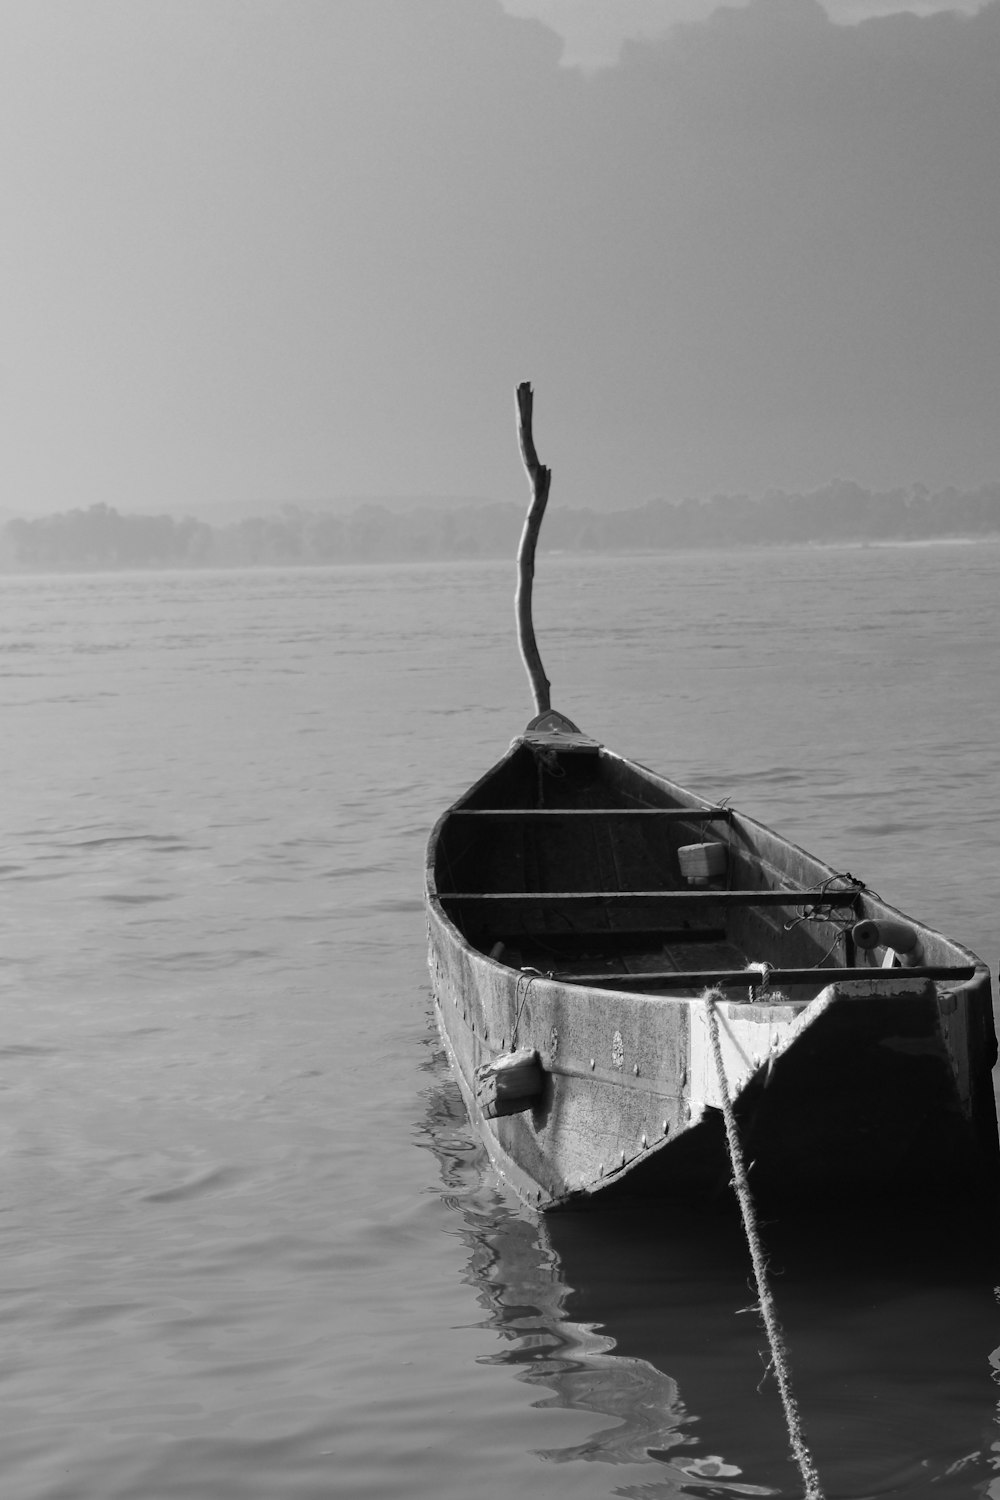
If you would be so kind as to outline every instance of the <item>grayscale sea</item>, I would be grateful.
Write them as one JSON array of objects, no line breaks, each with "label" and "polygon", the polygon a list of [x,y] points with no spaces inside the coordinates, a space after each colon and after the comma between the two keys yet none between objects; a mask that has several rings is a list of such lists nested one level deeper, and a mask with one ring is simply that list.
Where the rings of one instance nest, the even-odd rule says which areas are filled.
[{"label": "grayscale sea", "polygon": [[[533,712],[512,632],[513,565],[484,562],[270,571],[11,577],[0,580],[2,871],[0,1090],[0,1497],[4,1500],[486,1500],[801,1494],[750,1293],[747,1253],[727,1214],[616,1222],[601,1214],[540,1221],[503,1192],[469,1129],[432,1025],[421,900],[424,842],[437,813],[500,756]],[[995,963],[1000,955],[1000,542],[580,558],[539,555],[535,623],[556,706],[609,745],[706,795],[725,797]],[[1000,1497],[998,1261],[991,1243],[924,1204],[902,1254],[861,1224],[764,1225],[805,1434],[829,1497]]]}]

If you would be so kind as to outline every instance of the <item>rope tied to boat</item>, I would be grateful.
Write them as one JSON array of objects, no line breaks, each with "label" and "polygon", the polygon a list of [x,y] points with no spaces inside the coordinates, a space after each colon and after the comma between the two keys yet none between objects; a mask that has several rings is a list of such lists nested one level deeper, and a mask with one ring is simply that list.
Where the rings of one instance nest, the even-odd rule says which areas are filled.
[{"label": "rope tied to boat", "polygon": [[746,967],[748,976],[759,975],[756,984],[751,976],[748,987],[749,1003],[755,1003],[766,998],[775,1001],[779,1001],[784,998],[779,991],[768,993],[770,984],[770,977],[773,967],[770,963],[764,961],[748,963]]},{"label": "rope tied to boat", "polygon": [[[786,933],[805,923],[825,924],[834,928],[833,941],[812,967],[821,967],[838,947],[842,940],[847,940],[856,919],[856,912],[852,909],[844,916],[845,905],[862,893],[881,901],[879,895],[849,871],[833,873],[816,888],[816,900],[811,904],[804,906],[798,915],[782,925]],[[835,885],[839,881],[846,882],[846,885]]]},{"label": "rope tied to boat", "polygon": [[540,745],[529,741],[528,746],[535,761],[537,770],[538,804],[540,808],[545,806],[544,789],[544,777],[547,775],[555,779],[565,778],[566,774],[565,768],[560,763],[556,749],[550,746]]},{"label": "rope tied to boat", "polygon": [[519,972],[515,987],[515,1013],[511,1038],[510,1049],[512,1053],[516,1050],[520,1022],[527,999],[532,985],[536,979],[544,977],[541,971],[527,965]]},{"label": "rope tied to boat", "polygon": [[[815,901],[803,907],[799,915],[783,925],[786,932],[805,922],[826,922],[849,926],[853,919],[853,915],[846,921],[835,914],[860,893],[882,900],[877,893],[849,871],[834,873],[815,888]],[[844,881],[844,885],[834,885],[835,881]]]},{"label": "rope tied to boat", "polygon": [[792,1454],[799,1468],[805,1488],[804,1500],[824,1500],[824,1494],[814,1461],[804,1439],[799,1411],[792,1387],[790,1361],[768,1277],[767,1259],[763,1246],[726,1074],[720,1039],[717,1003],[725,997],[718,988],[706,990],[702,998],[706,1009],[710,1043],[717,1074],[733,1178],[732,1182],[739,1204],[752,1262],[760,1312],[769,1344],[771,1367],[775,1372],[785,1416]]}]

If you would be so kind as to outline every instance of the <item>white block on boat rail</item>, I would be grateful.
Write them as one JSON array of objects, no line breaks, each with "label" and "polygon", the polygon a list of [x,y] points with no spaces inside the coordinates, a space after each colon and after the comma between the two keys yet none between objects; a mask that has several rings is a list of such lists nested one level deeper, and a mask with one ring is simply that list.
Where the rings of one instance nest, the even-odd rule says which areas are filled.
[{"label": "white block on boat rail", "polygon": [[[724,998],[716,1007],[721,1050],[730,1097],[734,1100],[761,1066],[780,1055],[803,1028],[806,1012],[812,1020],[816,1014],[815,1003],[781,1003],[735,1004]],[[705,1105],[722,1109],[721,1091],[711,1043],[707,1005],[694,1001],[691,1006],[689,1079],[691,1111],[697,1115]]]},{"label": "white block on boat rail", "polygon": [[682,878],[698,884],[725,874],[727,865],[727,849],[724,843],[713,841],[706,841],[700,843],[682,846],[677,850]]}]

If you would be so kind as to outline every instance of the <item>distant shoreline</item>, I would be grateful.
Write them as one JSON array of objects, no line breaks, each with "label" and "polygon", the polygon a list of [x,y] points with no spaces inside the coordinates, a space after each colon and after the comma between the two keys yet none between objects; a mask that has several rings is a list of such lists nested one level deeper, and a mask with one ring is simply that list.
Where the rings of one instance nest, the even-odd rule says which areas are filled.
[{"label": "distant shoreline", "polygon": [[[522,504],[504,501],[462,505],[429,503],[402,512],[371,501],[344,515],[287,505],[279,513],[213,525],[198,518],[121,512],[105,504],[37,518],[13,518],[0,527],[0,571],[6,574],[302,566],[514,558],[525,516]],[[965,545],[1000,537],[1000,484],[965,493],[949,489],[934,495],[921,486],[874,494],[846,480],[805,495],[770,492],[758,498],[716,495],[706,500],[652,500],[628,510],[606,512],[550,506],[539,545],[543,551],[586,556],[731,550],[765,551],[776,547]]]},{"label": "distant shoreline", "polygon": [[[201,574],[248,572],[312,572],[335,569],[428,567],[514,566],[514,552],[509,555],[396,556],[367,558],[232,561],[120,563],[67,563],[57,566],[12,565],[0,559],[0,578],[93,577],[112,574],[141,576],[166,573]],[[594,562],[610,559],[730,553],[734,555],[786,551],[891,550],[924,550],[941,547],[966,547],[978,544],[1000,544],[1000,532],[973,536],[949,536],[926,538],[885,538],[874,540],[787,541],[779,540],[737,544],[710,544],[678,546],[605,548],[598,550],[539,547],[539,552],[552,558]]]}]

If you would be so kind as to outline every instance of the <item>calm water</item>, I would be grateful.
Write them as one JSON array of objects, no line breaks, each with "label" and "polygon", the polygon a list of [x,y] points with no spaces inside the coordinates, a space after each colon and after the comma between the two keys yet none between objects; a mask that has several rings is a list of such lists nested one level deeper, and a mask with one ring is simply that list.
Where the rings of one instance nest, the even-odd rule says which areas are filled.
[{"label": "calm water", "polygon": [[[0,1080],[4,1168],[0,1221],[0,1494],[7,1500],[157,1500],[161,1497],[641,1497],[798,1492],[772,1382],[765,1381],[743,1247],[727,1216],[658,1226],[576,1217],[541,1224],[501,1193],[469,1131],[429,1021],[420,884],[426,830],[441,808],[503,751],[531,713],[511,628],[512,568],[489,565],[3,580],[0,647],[4,717]],[[995,666],[999,545],[580,560],[542,556],[535,618],[557,705],[614,748],[757,815],[996,962],[1000,951],[1000,705]],[[829,1496],[1000,1496],[998,1263],[987,1246],[927,1211],[905,1253],[886,1256],[862,1225],[770,1226],[778,1294],[807,1432]]]}]

